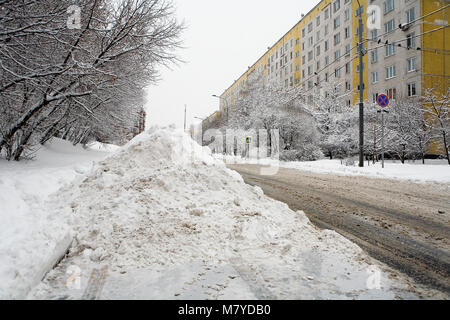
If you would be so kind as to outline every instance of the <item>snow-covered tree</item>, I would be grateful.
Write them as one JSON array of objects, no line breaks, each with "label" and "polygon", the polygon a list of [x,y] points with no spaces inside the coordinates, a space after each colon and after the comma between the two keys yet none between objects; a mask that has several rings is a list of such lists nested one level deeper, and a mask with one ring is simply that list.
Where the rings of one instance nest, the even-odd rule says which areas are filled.
[{"label": "snow-covered tree", "polygon": [[56,135],[69,139],[74,143],[85,142],[92,139],[100,139],[104,142],[124,141],[142,119],[144,88],[158,80],[157,67],[175,61],[174,50],[179,47],[179,36],[183,27],[174,19],[174,10],[170,1],[160,0],[121,0],[113,2],[105,0],[80,0],[76,2],[80,14],[79,27],[68,28],[72,13],[68,8],[73,7],[73,0],[3,0],[0,7],[0,153],[10,159],[19,159],[27,149]]},{"label": "snow-covered tree", "polygon": [[424,110],[422,101],[420,99],[404,98],[392,102],[388,119],[388,126],[387,147],[390,153],[398,157],[404,163],[407,158],[421,158],[424,164],[425,156],[431,140],[431,136],[432,132],[426,123]]},{"label": "snow-covered tree", "polygon": [[325,82],[323,82],[316,88],[312,88],[309,93],[304,105],[307,110],[315,119],[317,127],[321,134],[320,145],[324,153],[332,159],[335,157],[341,158],[353,155],[358,145],[356,129],[358,118],[357,109],[347,103],[351,99],[352,91],[342,91],[343,84],[336,79]]},{"label": "snow-covered tree", "polygon": [[447,87],[447,91],[442,94],[438,94],[435,89],[426,89],[423,99],[423,111],[426,115],[426,119],[425,123],[431,131],[432,133],[433,142],[440,146],[439,150],[445,153],[450,166],[449,147],[450,149],[450,88]]},{"label": "snow-covered tree", "polygon": [[279,130],[280,134],[280,157],[284,160],[315,160],[323,156],[318,146],[319,133],[316,128],[314,121],[303,106],[304,94],[300,88],[282,88],[265,83],[263,79],[262,73],[255,71],[248,78],[245,86],[238,96],[234,111],[231,116],[229,126],[234,129],[251,130],[265,129],[271,146],[271,130]]}]

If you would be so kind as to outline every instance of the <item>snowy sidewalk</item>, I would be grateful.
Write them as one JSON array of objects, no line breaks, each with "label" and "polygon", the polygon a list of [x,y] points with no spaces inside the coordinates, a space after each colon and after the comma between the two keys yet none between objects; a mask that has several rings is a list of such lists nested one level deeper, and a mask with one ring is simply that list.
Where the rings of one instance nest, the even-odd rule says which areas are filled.
[{"label": "snowy sidewalk", "polygon": [[[19,163],[0,160],[0,299],[17,298],[23,298],[31,288],[39,282],[44,275],[65,252],[72,240],[68,223],[68,216],[61,214],[57,211],[51,212],[47,210],[46,202],[52,194],[65,184],[89,172],[93,165],[93,161],[97,161],[106,157],[109,153],[85,150],[80,147],[73,147],[70,143],[56,139],[52,143],[41,148],[36,154],[36,160],[24,161]],[[97,143],[95,149],[102,149]]]}]

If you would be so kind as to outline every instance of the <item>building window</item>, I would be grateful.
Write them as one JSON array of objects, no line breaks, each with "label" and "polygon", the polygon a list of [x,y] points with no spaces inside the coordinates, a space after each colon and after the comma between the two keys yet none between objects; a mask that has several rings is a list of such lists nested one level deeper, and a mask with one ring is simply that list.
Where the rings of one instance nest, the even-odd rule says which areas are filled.
[{"label": "building window", "polygon": [[407,47],[409,48],[413,48],[415,45],[415,33],[411,33],[407,35]]},{"label": "building window", "polygon": [[389,99],[394,100],[396,99],[396,88],[392,88],[387,90],[387,94],[389,98]]},{"label": "building window", "polygon": [[396,67],[397,66],[393,65],[386,68],[386,79],[391,79],[395,77],[396,77]]},{"label": "building window", "polygon": [[321,30],[317,31],[317,36],[316,37],[317,39],[316,40],[317,42],[320,41],[320,31]]},{"label": "building window", "polygon": [[347,62],[345,66],[346,72],[346,74],[348,74],[352,71],[351,70],[350,62],[348,62],[348,64]]},{"label": "building window", "polygon": [[346,55],[349,55],[351,50],[350,44],[347,44],[345,48]]},{"label": "building window", "polygon": [[313,23],[312,22],[308,24],[308,33],[312,32],[313,28]]},{"label": "building window", "polygon": [[378,99],[378,93],[374,93],[373,96],[373,103],[376,103]]},{"label": "building window", "polygon": [[409,58],[408,60],[407,58],[408,72],[410,72],[415,71],[416,69],[416,58]]},{"label": "building window", "polygon": [[[360,71],[360,67],[359,63],[356,67],[356,72],[359,73]],[[364,70],[364,65],[362,66],[363,68]]]},{"label": "building window", "polygon": [[345,84],[346,91],[350,91],[351,89],[351,85],[349,81],[346,81]]},{"label": "building window", "polygon": [[328,66],[329,64],[329,56],[326,56],[325,59],[325,65]]},{"label": "building window", "polygon": [[347,40],[350,36],[350,27],[346,27],[345,30],[345,37]]},{"label": "building window", "polygon": [[345,11],[344,15],[345,17],[345,21],[348,21],[350,18],[350,9],[347,8]]},{"label": "building window", "polygon": [[395,19],[393,19],[385,23],[385,33],[388,33],[393,31],[395,27]]},{"label": "building window", "polygon": [[327,8],[324,13],[325,17],[325,19],[328,19],[330,17],[329,12],[329,8]]},{"label": "building window", "polygon": [[394,10],[394,0],[387,0],[386,2],[385,0],[384,7],[384,12],[385,14],[393,10]]},{"label": "building window", "polygon": [[340,33],[338,33],[334,35],[334,45],[338,45],[339,44],[341,40]]},{"label": "building window", "polygon": [[308,52],[308,61],[311,61],[313,58],[313,51],[309,51],[311,52]]},{"label": "building window", "polygon": [[340,0],[336,0],[333,4],[334,13],[335,12],[337,12],[340,8]]},{"label": "building window", "polygon": [[388,44],[386,47],[386,57],[387,57],[391,56],[395,54],[395,49],[396,51],[394,44]]},{"label": "building window", "polygon": [[377,48],[375,49],[371,52],[371,62],[374,63],[378,62],[378,50]]},{"label": "building window", "polygon": [[325,35],[328,35],[329,31],[329,27],[327,24],[325,27],[325,32],[324,30]]},{"label": "building window", "polygon": [[338,60],[342,57],[341,56],[340,50],[336,50],[338,51],[335,51],[335,60]]},{"label": "building window", "polygon": [[334,19],[334,29],[336,29],[336,28],[340,27],[340,16],[338,16],[338,17]]},{"label": "building window", "polygon": [[320,47],[321,49],[320,45],[316,47],[316,56],[320,56],[321,51],[320,53]]},{"label": "building window", "polygon": [[329,47],[329,41],[327,41],[329,40],[325,41],[325,51],[328,51]]},{"label": "building window", "polygon": [[408,97],[411,97],[416,96],[416,83],[411,83],[407,85],[408,91]]},{"label": "building window", "polygon": [[340,78],[341,76],[341,69],[335,69],[335,78]]},{"label": "building window", "polygon": [[316,26],[320,26],[320,17],[319,15],[316,19]]},{"label": "building window", "polygon": [[378,72],[373,72],[371,73],[372,77],[372,82],[373,84],[377,83],[379,79],[378,76]]},{"label": "building window", "polygon": [[407,23],[410,23],[414,21],[415,19],[415,9],[414,7],[406,11],[407,21]]},{"label": "building window", "polygon": [[373,29],[375,30],[371,30],[371,39],[375,41],[377,39],[378,31],[377,29]]}]

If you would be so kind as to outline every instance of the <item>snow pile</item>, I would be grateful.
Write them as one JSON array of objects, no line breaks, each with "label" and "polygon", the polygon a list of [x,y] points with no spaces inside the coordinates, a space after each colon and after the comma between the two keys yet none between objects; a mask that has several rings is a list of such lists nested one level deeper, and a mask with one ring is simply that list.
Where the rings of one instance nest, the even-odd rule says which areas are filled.
[{"label": "snow pile", "polygon": [[47,211],[46,201],[50,195],[54,193],[63,185],[89,172],[93,165],[93,160],[99,160],[105,158],[108,153],[85,150],[80,147],[73,147],[70,143],[56,139],[53,142],[42,148],[35,154],[36,160],[17,163],[0,160],[0,299],[24,297],[29,290],[41,280],[44,275],[65,252],[71,243],[70,229],[67,223],[68,216],[53,212]]},{"label": "snow pile", "polygon": [[298,162],[288,162],[278,161],[271,159],[245,159],[238,157],[217,155],[216,158],[225,160],[229,164],[252,164],[269,165],[318,173],[333,174],[349,176],[365,176],[375,178],[395,179],[404,180],[409,180],[421,183],[427,182],[446,183],[450,183],[450,167],[446,160],[427,160],[427,164],[423,165],[421,162],[401,164],[400,162],[387,161],[383,170],[381,162],[374,164],[365,162],[365,168],[359,168],[356,160],[354,166],[348,166],[340,160],[325,160]]},{"label": "snow pile", "polygon": [[[293,212],[284,204],[265,197],[260,188],[246,185],[240,175],[226,168],[223,162],[214,159],[208,149],[201,148],[182,132],[167,128],[154,128],[138,137],[118,152],[98,164],[96,170],[82,181],[63,188],[53,204],[59,214],[71,215],[75,236],[73,245],[68,256],[32,293],[28,298],[77,299],[91,295],[92,287],[103,287],[99,283],[93,286],[89,284],[94,270],[108,270],[100,298],[168,299],[179,298],[184,299],[327,298],[373,298],[416,297],[406,290],[406,282],[389,280],[387,269],[372,260],[356,245],[334,232],[317,230],[309,221],[303,212]],[[80,288],[66,285],[69,270],[80,270]],[[381,289],[368,288],[368,278],[380,268]]]}]

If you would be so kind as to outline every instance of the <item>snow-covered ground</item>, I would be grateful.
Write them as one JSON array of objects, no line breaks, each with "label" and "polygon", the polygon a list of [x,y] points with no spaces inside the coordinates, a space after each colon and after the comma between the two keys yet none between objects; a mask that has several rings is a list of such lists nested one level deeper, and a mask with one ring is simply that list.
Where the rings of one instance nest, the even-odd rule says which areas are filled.
[{"label": "snow-covered ground", "polygon": [[[74,147],[69,143],[55,138],[52,143],[41,148],[35,155],[35,160],[17,163],[0,160],[0,299],[11,298],[23,298],[33,285],[36,285],[62,254],[64,254],[72,239],[67,221],[67,216],[47,210],[46,202],[50,195],[54,193],[65,184],[89,172],[93,165],[93,161],[101,160],[109,154],[101,151],[104,147],[98,143],[92,146],[98,151],[86,150],[80,147]],[[114,146],[106,146],[107,150],[112,150]]]},{"label": "snow-covered ground", "polygon": [[213,158],[208,150],[196,144],[184,133],[168,128],[154,128],[134,139],[131,143],[96,165],[92,173],[65,186],[46,205],[49,214],[69,217],[74,239],[69,255],[27,296],[31,299],[78,299],[82,298],[121,299],[311,299],[414,298],[420,297],[412,282],[370,258],[356,245],[335,232],[319,230],[313,226],[303,212],[294,212],[285,205],[265,196],[260,188],[247,185],[239,174],[226,168],[224,163]]},{"label": "snow-covered ground", "polygon": [[403,164],[399,161],[386,161],[384,170],[382,166],[381,162],[375,164],[366,162],[364,168],[359,168],[356,160],[353,165],[346,165],[345,161],[324,159],[324,160],[300,162],[286,162],[267,159],[255,160],[257,159],[244,159],[237,157],[216,155],[216,159],[223,159],[229,164],[257,164],[277,166],[284,168],[289,168],[320,173],[327,173],[350,176],[366,176],[376,178],[382,178],[406,180],[423,183],[424,182],[450,183],[450,167],[447,160],[427,160],[425,166],[419,161]]}]

